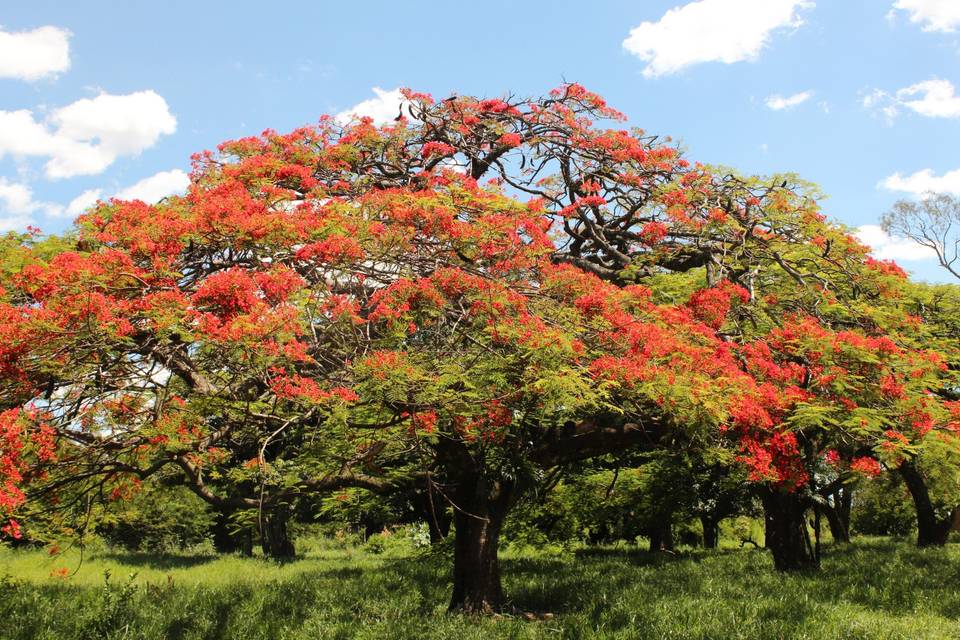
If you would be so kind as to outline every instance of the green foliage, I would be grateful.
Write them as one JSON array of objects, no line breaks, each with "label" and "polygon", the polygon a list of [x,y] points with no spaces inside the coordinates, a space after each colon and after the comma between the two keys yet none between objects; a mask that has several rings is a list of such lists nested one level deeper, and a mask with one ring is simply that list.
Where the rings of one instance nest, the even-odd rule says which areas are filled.
[{"label": "green foliage", "polygon": [[510,543],[541,544],[548,542],[588,541],[592,543],[631,542],[648,535],[651,528],[668,521],[675,526],[678,540],[698,544],[702,534],[699,523],[695,523],[702,514],[720,519],[750,511],[751,505],[744,478],[708,455],[695,455],[688,452],[676,454],[652,454],[608,468],[594,464],[569,474],[542,497],[527,502],[508,517],[504,536]]},{"label": "green foliage", "polygon": [[363,547],[363,551],[376,555],[401,556],[410,554],[417,550],[430,548],[430,537],[429,530],[424,522],[388,529],[386,529],[369,537]]},{"label": "green foliage", "polygon": [[96,526],[96,533],[110,544],[131,551],[148,551],[155,552],[185,549],[203,542],[208,539],[215,515],[207,504],[184,487],[165,487],[156,482],[144,483],[143,490],[126,499],[113,502],[104,507],[104,512]]},{"label": "green foliage", "polygon": [[898,474],[888,473],[873,480],[859,483],[854,495],[854,504],[851,513],[851,528],[853,533],[868,535],[887,535],[906,536],[916,532],[916,518],[912,500],[908,491]]}]

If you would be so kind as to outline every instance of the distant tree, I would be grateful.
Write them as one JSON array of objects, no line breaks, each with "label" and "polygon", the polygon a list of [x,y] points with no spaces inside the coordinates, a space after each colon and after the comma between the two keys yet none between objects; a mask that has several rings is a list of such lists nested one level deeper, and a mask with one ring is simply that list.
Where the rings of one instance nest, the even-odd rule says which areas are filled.
[{"label": "distant tree", "polygon": [[919,201],[899,200],[881,219],[881,226],[886,232],[908,238],[920,245],[933,251],[940,265],[955,277],[960,279],[960,213],[960,198],[946,194],[929,193]]}]

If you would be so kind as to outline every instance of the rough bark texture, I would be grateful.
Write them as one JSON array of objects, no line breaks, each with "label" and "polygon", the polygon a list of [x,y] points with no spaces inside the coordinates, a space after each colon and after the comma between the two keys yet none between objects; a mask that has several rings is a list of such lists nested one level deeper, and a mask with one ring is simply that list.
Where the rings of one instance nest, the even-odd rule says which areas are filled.
[{"label": "rough bark texture", "polygon": [[456,529],[454,549],[453,592],[449,607],[450,611],[460,611],[477,614],[491,613],[501,610],[505,604],[498,557],[499,538],[504,520],[513,501],[514,487],[506,481],[488,479],[478,475],[469,474],[459,480],[455,493],[456,505],[454,516],[454,524]]},{"label": "rough bark texture", "polygon": [[263,514],[260,521],[261,531],[261,544],[264,555],[277,560],[285,560],[292,559],[295,555],[295,548],[288,531],[287,525],[289,514],[283,508],[277,508],[276,510]]},{"label": "rough bark texture", "polygon": [[926,483],[921,473],[912,462],[908,461],[900,464],[899,471],[906,484],[914,502],[918,529],[917,547],[942,546],[946,544],[956,516],[960,512],[960,508],[956,509],[946,518],[938,518],[932,503]]},{"label": "rough bark texture", "polygon": [[719,520],[709,516],[701,516],[700,519],[703,530],[703,546],[707,549],[716,549],[718,545],[719,533]]},{"label": "rough bark texture", "polygon": [[819,564],[806,528],[805,515],[808,506],[805,498],[794,493],[773,489],[766,489],[761,492],[761,499],[764,507],[766,528],[766,546],[773,555],[775,567],[781,571],[793,571],[817,568]]}]

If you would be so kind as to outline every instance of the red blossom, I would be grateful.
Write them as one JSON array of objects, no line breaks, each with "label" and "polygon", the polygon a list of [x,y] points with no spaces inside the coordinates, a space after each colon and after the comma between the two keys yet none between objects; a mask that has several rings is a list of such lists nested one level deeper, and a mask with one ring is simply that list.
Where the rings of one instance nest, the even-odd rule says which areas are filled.
[{"label": "red blossom", "polygon": [[850,466],[851,470],[868,477],[876,477],[882,473],[882,468],[879,462],[875,458],[863,456],[853,459]]},{"label": "red blossom", "polygon": [[500,136],[499,141],[502,144],[509,147],[516,147],[520,145],[522,141],[522,139],[520,135],[516,133],[506,133]]}]

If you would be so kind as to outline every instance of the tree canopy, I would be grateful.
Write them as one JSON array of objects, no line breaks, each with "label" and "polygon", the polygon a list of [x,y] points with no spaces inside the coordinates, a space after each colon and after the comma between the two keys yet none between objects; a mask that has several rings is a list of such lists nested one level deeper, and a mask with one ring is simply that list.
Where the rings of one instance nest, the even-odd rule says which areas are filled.
[{"label": "tree canopy", "polygon": [[453,508],[456,531],[453,608],[483,611],[503,605],[495,545],[509,506],[558,466],[618,451],[704,451],[744,470],[763,498],[776,565],[799,569],[818,560],[805,537],[804,512],[851,478],[912,464],[923,455],[941,469],[955,469],[960,451],[955,332],[930,338],[956,317],[917,301],[925,296],[897,265],[869,258],[868,248],[818,210],[816,189],[791,175],[753,178],[687,161],[669,141],[634,130],[604,128],[595,121],[623,119],[597,95],[570,83],[539,99],[433,98],[410,91],[396,121],[380,128],[367,118],[343,124],[325,116],[316,126],[236,140],[196,155],[188,193],[154,204],[115,200],[99,203],[79,218],[69,244],[15,237],[8,240],[0,308],[0,382],[3,394],[0,507],[10,536],[33,517],[75,517],[78,504],[122,498],[153,473],[174,471],[199,497],[221,508],[254,510],[267,531],[297,497],[357,486],[381,493],[423,487],[435,502]]}]

